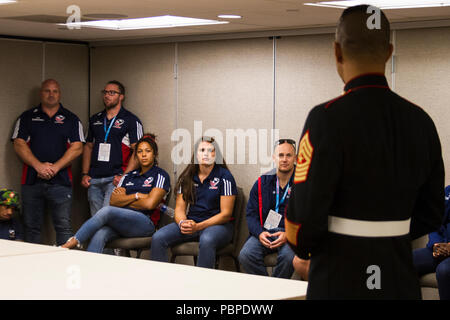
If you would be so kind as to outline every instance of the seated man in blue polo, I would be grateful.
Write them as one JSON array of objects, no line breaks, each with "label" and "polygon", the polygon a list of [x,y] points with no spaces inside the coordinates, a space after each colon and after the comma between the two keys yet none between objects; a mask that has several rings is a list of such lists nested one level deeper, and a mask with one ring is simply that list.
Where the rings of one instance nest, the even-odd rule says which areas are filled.
[{"label": "seated man in blue polo", "polygon": [[121,178],[122,174],[130,172],[138,167],[135,157],[131,157],[134,148],[136,143],[143,135],[143,127],[141,122],[136,115],[124,108],[123,103],[125,99],[125,88],[122,83],[114,80],[108,82],[102,91],[103,98],[103,102],[105,109],[101,112],[97,113],[90,118],[88,134],[83,151],[82,176],[81,185],[88,189],[88,199],[90,206],[91,216],[103,207],[110,205],[110,197],[113,190],[117,185]]},{"label": "seated man in blue polo", "polygon": [[268,275],[264,260],[265,255],[278,252],[277,264],[273,271],[272,276],[282,278],[290,278],[294,271],[292,263],[295,255],[287,243],[284,226],[284,221],[291,188],[293,181],[296,156],[295,141],[290,139],[282,139],[277,141],[273,155],[273,159],[276,165],[275,169],[259,177],[252,188],[250,193],[246,211],[246,217],[250,235],[240,252],[239,256],[239,260],[244,269],[247,273],[261,275]]},{"label": "seated man in blue polo", "polygon": [[15,240],[24,241],[24,235],[22,225],[19,219],[14,216],[14,212],[19,206],[19,201],[18,194],[14,191],[4,188],[0,190],[0,239],[7,240]]}]

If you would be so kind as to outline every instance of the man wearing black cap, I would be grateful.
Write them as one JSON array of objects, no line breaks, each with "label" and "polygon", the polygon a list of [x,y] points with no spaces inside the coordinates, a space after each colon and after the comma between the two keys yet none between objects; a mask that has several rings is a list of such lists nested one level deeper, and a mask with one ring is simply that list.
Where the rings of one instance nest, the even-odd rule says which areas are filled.
[{"label": "man wearing black cap", "polygon": [[14,191],[4,188],[0,190],[0,239],[7,240],[18,240],[23,241],[24,239],[23,227],[18,218],[14,216],[14,212],[19,206],[19,201],[18,194]]},{"label": "man wearing black cap", "polygon": [[[389,22],[382,11],[366,5],[347,8],[343,13],[338,24],[334,46],[337,70],[345,84],[344,95],[315,107],[309,114],[304,127],[300,142],[293,189],[288,208],[286,230],[288,241],[300,258],[311,259],[307,299],[420,299],[421,295],[417,276],[412,263],[411,240],[438,229],[444,210],[444,170],[438,133],[431,118],[420,108],[400,97],[389,89],[384,73],[386,64],[392,53]],[[374,13],[379,23],[378,27],[371,24]]]}]

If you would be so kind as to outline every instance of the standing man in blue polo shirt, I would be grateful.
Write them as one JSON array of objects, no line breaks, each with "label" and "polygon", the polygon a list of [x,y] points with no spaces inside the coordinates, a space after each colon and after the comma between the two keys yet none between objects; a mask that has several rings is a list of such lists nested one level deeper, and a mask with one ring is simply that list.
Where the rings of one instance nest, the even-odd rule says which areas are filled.
[{"label": "standing man in blue polo shirt", "polygon": [[294,271],[292,262],[295,255],[287,243],[284,222],[291,189],[293,182],[296,156],[295,141],[291,139],[282,139],[277,141],[273,157],[276,168],[258,178],[250,192],[246,215],[250,236],[240,252],[239,259],[240,262],[247,273],[267,276],[268,275],[264,261],[265,256],[272,253],[277,253],[277,263],[271,276],[281,278],[291,278]]},{"label": "standing man in blue polo shirt", "polygon": [[60,102],[61,92],[58,82],[50,78],[42,83],[40,94],[41,101],[40,105],[24,112],[17,121],[12,138],[15,151],[24,163],[22,178],[22,202],[26,242],[41,243],[41,227],[46,203],[50,208],[55,229],[57,246],[63,244],[73,235],[71,225],[72,181],[71,162],[81,155],[84,141],[83,127],[78,117],[68,110],[64,108]]},{"label": "standing man in blue polo shirt", "polygon": [[109,205],[110,196],[114,188],[120,180],[123,174],[132,171],[138,167],[135,157],[131,157],[133,151],[136,143],[143,135],[143,127],[141,121],[132,113],[124,108],[123,103],[125,96],[125,88],[119,81],[113,80],[108,82],[102,91],[105,110],[92,116],[89,122],[89,127],[87,139],[83,152],[82,178],[81,185],[88,189],[88,200],[90,204],[91,215],[93,215],[100,209],[105,206]]}]

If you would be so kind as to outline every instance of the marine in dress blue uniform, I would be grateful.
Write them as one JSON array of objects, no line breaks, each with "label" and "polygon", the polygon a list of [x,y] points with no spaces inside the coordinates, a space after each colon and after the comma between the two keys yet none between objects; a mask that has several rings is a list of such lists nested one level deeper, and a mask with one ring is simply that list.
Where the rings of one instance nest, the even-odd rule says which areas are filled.
[{"label": "marine in dress blue uniform", "polygon": [[[383,73],[364,74],[360,70],[370,67],[382,73],[392,50],[389,44],[389,23],[383,13],[381,29],[370,30],[365,26],[368,18],[367,6],[359,6],[345,10],[339,23],[335,51],[339,74],[346,84],[342,96],[317,106],[309,113],[300,139],[297,165],[292,193],[289,203],[286,226],[289,242],[300,258],[311,259],[307,299],[420,299],[421,295],[417,274],[413,266],[411,240],[435,230],[439,227],[444,208],[444,170],[440,143],[437,131],[432,120],[425,111],[391,91]],[[351,56],[351,47],[363,43],[357,50],[367,48],[383,55],[375,64],[368,59],[365,64],[360,63],[361,55]],[[350,77],[351,70],[356,70],[356,76]],[[379,49],[386,37],[387,45]]]}]

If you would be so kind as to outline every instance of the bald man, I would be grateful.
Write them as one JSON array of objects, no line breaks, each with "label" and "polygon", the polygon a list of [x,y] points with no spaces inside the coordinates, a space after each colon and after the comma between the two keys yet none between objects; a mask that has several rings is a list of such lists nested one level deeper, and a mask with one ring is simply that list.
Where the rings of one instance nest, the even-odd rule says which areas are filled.
[{"label": "bald man", "polygon": [[[309,113],[300,140],[294,184],[287,212],[286,231],[288,241],[298,256],[304,259],[311,259],[307,299],[421,299],[421,294],[417,276],[413,265],[411,241],[438,228],[444,211],[444,170],[439,138],[432,119],[419,107],[402,98],[390,90],[384,74],[386,64],[392,53],[389,22],[381,10],[365,5],[348,8],[343,12],[338,24],[334,49],[338,74],[345,84],[344,95],[317,106]],[[374,17],[380,22],[375,29],[371,23]]]},{"label": "bald man", "polygon": [[72,161],[81,155],[84,140],[83,128],[79,119],[75,114],[64,108],[60,102],[61,90],[57,81],[53,79],[47,79],[42,83],[40,91],[41,104],[24,112],[17,120],[12,139],[15,151],[23,162],[22,181],[21,179],[22,188],[21,193],[25,231],[25,241],[35,243],[41,243],[41,227],[46,205],[50,208],[56,233],[56,245],[62,245],[73,235],[71,226],[72,176],[70,165]]}]

